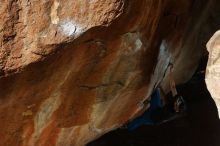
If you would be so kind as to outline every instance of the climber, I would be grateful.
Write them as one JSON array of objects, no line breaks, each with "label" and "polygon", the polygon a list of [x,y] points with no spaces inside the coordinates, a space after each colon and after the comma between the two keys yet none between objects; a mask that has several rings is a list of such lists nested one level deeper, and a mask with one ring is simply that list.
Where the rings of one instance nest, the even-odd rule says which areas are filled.
[{"label": "climber", "polygon": [[186,105],[184,100],[182,96],[178,95],[176,88],[175,82],[173,78],[172,73],[173,65],[171,64],[169,65],[170,69],[170,86],[172,94],[172,98],[169,99],[167,105],[166,103],[163,107],[163,104],[161,100],[161,93],[162,89],[160,88],[156,88],[151,97],[149,109],[141,116],[132,121],[133,122],[128,123],[127,127],[129,130],[133,130],[137,128],[142,125],[155,125],[164,123],[169,121],[175,119],[180,116],[184,113],[186,109]]}]

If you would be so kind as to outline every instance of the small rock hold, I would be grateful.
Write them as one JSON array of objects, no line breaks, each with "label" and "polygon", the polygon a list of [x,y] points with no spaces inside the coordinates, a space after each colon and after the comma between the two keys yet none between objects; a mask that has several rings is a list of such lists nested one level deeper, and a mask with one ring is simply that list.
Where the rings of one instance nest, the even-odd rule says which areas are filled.
[{"label": "small rock hold", "polygon": [[27,107],[28,109],[32,108],[36,106],[36,104],[31,104],[33,105],[28,105]]},{"label": "small rock hold", "polygon": [[28,116],[32,116],[33,114],[34,113],[30,110],[28,110],[24,112],[23,111],[22,116],[27,117]]}]

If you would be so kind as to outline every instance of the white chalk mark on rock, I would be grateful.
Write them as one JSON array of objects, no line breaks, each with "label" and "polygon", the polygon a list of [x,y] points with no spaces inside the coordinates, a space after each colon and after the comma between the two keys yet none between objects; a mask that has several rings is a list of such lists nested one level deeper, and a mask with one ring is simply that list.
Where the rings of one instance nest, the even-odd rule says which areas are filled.
[{"label": "white chalk mark on rock", "polygon": [[65,35],[69,36],[78,35],[82,33],[82,27],[78,24],[73,21],[69,20],[66,20],[62,22],[60,26],[61,30]]},{"label": "white chalk mark on rock", "polygon": [[141,40],[138,38],[135,42],[135,52],[139,52],[137,51],[141,50],[142,44]]}]

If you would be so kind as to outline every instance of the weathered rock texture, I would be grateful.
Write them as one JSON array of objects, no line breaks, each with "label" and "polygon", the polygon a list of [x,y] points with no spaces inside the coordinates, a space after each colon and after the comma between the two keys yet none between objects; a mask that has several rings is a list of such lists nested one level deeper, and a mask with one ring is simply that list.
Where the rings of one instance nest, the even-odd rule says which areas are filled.
[{"label": "weathered rock texture", "polygon": [[206,81],[207,87],[210,93],[215,101],[218,108],[219,114],[220,112],[220,31],[219,31],[214,34],[214,35],[210,40],[207,45],[207,46],[209,53],[209,57],[206,72]]},{"label": "weathered rock texture", "polygon": [[143,104],[149,97],[155,87],[162,82],[162,86],[167,90],[167,75],[166,70],[169,62],[174,63],[174,76],[177,83],[185,82],[191,77],[196,68],[202,53],[202,46],[207,42],[202,42],[204,35],[210,31],[209,19],[213,18],[211,14],[217,4],[216,0],[106,0],[0,0],[0,7],[0,92],[0,146],[80,146],[125,123],[148,106]]}]

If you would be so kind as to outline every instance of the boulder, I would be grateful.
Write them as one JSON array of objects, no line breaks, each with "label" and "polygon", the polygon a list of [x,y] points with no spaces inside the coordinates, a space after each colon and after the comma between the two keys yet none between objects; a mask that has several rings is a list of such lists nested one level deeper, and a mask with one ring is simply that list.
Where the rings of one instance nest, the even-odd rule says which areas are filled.
[{"label": "boulder", "polygon": [[111,130],[119,127],[135,117],[149,106],[144,104],[156,87],[161,86],[167,91],[169,90],[167,69],[170,62],[174,64],[174,78],[178,84],[188,81],[195,71],[202,54],[201,43],[201,37],[211,25],[208,25],[210,12],[217,5],[215,0],[202,0],[196,1],[186,0],[70,0],[1,0],[0,9],[0,125],[0,146],[81,146]]},{"label": "boulder", "polygon": [[206,70],[206,77],[205,79],[207,87],[217,106],[218,110],[219,113],[220,111],[220,31],[217,31],[210,40],[207,44],[207,47],[209,54],[208,62]]}]

